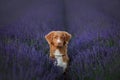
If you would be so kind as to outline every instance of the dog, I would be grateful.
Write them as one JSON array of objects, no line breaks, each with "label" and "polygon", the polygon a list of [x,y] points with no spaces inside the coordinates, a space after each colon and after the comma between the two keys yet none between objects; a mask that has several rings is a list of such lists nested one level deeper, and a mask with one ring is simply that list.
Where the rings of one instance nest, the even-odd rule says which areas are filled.
[{"label": "dog", "polygon": [[50,49],[50,58],[57,61],[54,63],[58,66],[63,68],[63,71],[65,71],[68,66],[69,60],[69,58],[67,54],[67,45],[69,42],[71,38],[71,34],[67,33],[69,32],[63,31],[51,31],[51,32],[46,35],[45,34],[45,39],[46,39],[49,45]]}]

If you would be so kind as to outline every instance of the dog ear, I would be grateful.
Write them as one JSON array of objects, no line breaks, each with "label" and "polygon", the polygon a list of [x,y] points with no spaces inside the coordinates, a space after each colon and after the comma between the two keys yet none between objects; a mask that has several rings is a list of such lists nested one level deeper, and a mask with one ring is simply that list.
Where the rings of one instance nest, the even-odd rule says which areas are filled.
[{"label": "dog ear", "polygon": [[47,39],[48,44],[51,44],[52,43],[52,39],[54,34],[54,31],[51,31],[51,32],[46,35],[45,36],[46,41]]},{"label": "dog ear", "polygon": [[65,40],[65,44],[69,44],[68,43],[72,36],[71,37],[71,33],[70,35],[69,33],[64,31],[63,33],[64,33]]}]

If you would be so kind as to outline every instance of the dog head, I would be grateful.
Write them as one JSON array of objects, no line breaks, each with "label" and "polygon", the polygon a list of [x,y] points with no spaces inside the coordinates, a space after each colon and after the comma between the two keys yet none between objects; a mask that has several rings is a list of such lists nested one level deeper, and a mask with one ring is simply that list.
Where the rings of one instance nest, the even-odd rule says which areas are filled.
[{"label": "dog head", "polygon": [[68,44],[68,43],[71,38],[71,34],[67,33],[69,32],[61,31],[52,31],[46,35],[45,36],[46,39],[49,45],[53,45],[57,47],[61,47]]}]

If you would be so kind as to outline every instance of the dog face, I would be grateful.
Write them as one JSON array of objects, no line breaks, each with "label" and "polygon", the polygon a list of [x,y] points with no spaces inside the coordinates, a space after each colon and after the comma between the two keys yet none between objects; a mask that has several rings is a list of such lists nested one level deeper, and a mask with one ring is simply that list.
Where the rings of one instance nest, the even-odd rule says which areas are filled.
[{"label": "dog face", "polygon": [[61,47],[67,44],[68,44],[68,43],[71,38],[71,34],[67,33],[69,32],[61,31],[52,31],[45,36],[45,37],[47,41],[49,44],[49,45],[53,45],[57,47]]}]

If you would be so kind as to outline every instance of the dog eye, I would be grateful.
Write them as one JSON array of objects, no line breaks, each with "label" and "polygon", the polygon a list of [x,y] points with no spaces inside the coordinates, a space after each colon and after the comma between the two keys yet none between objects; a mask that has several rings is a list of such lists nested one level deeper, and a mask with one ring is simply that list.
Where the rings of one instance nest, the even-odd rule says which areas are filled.
[{"label": "dog eye", "polygon": [[54,36],[55,40],[57,37],[58,36]]},{"label": "dog eye", "polygon": [[59,38],[64,39],[63,35],[62,37]]}]

